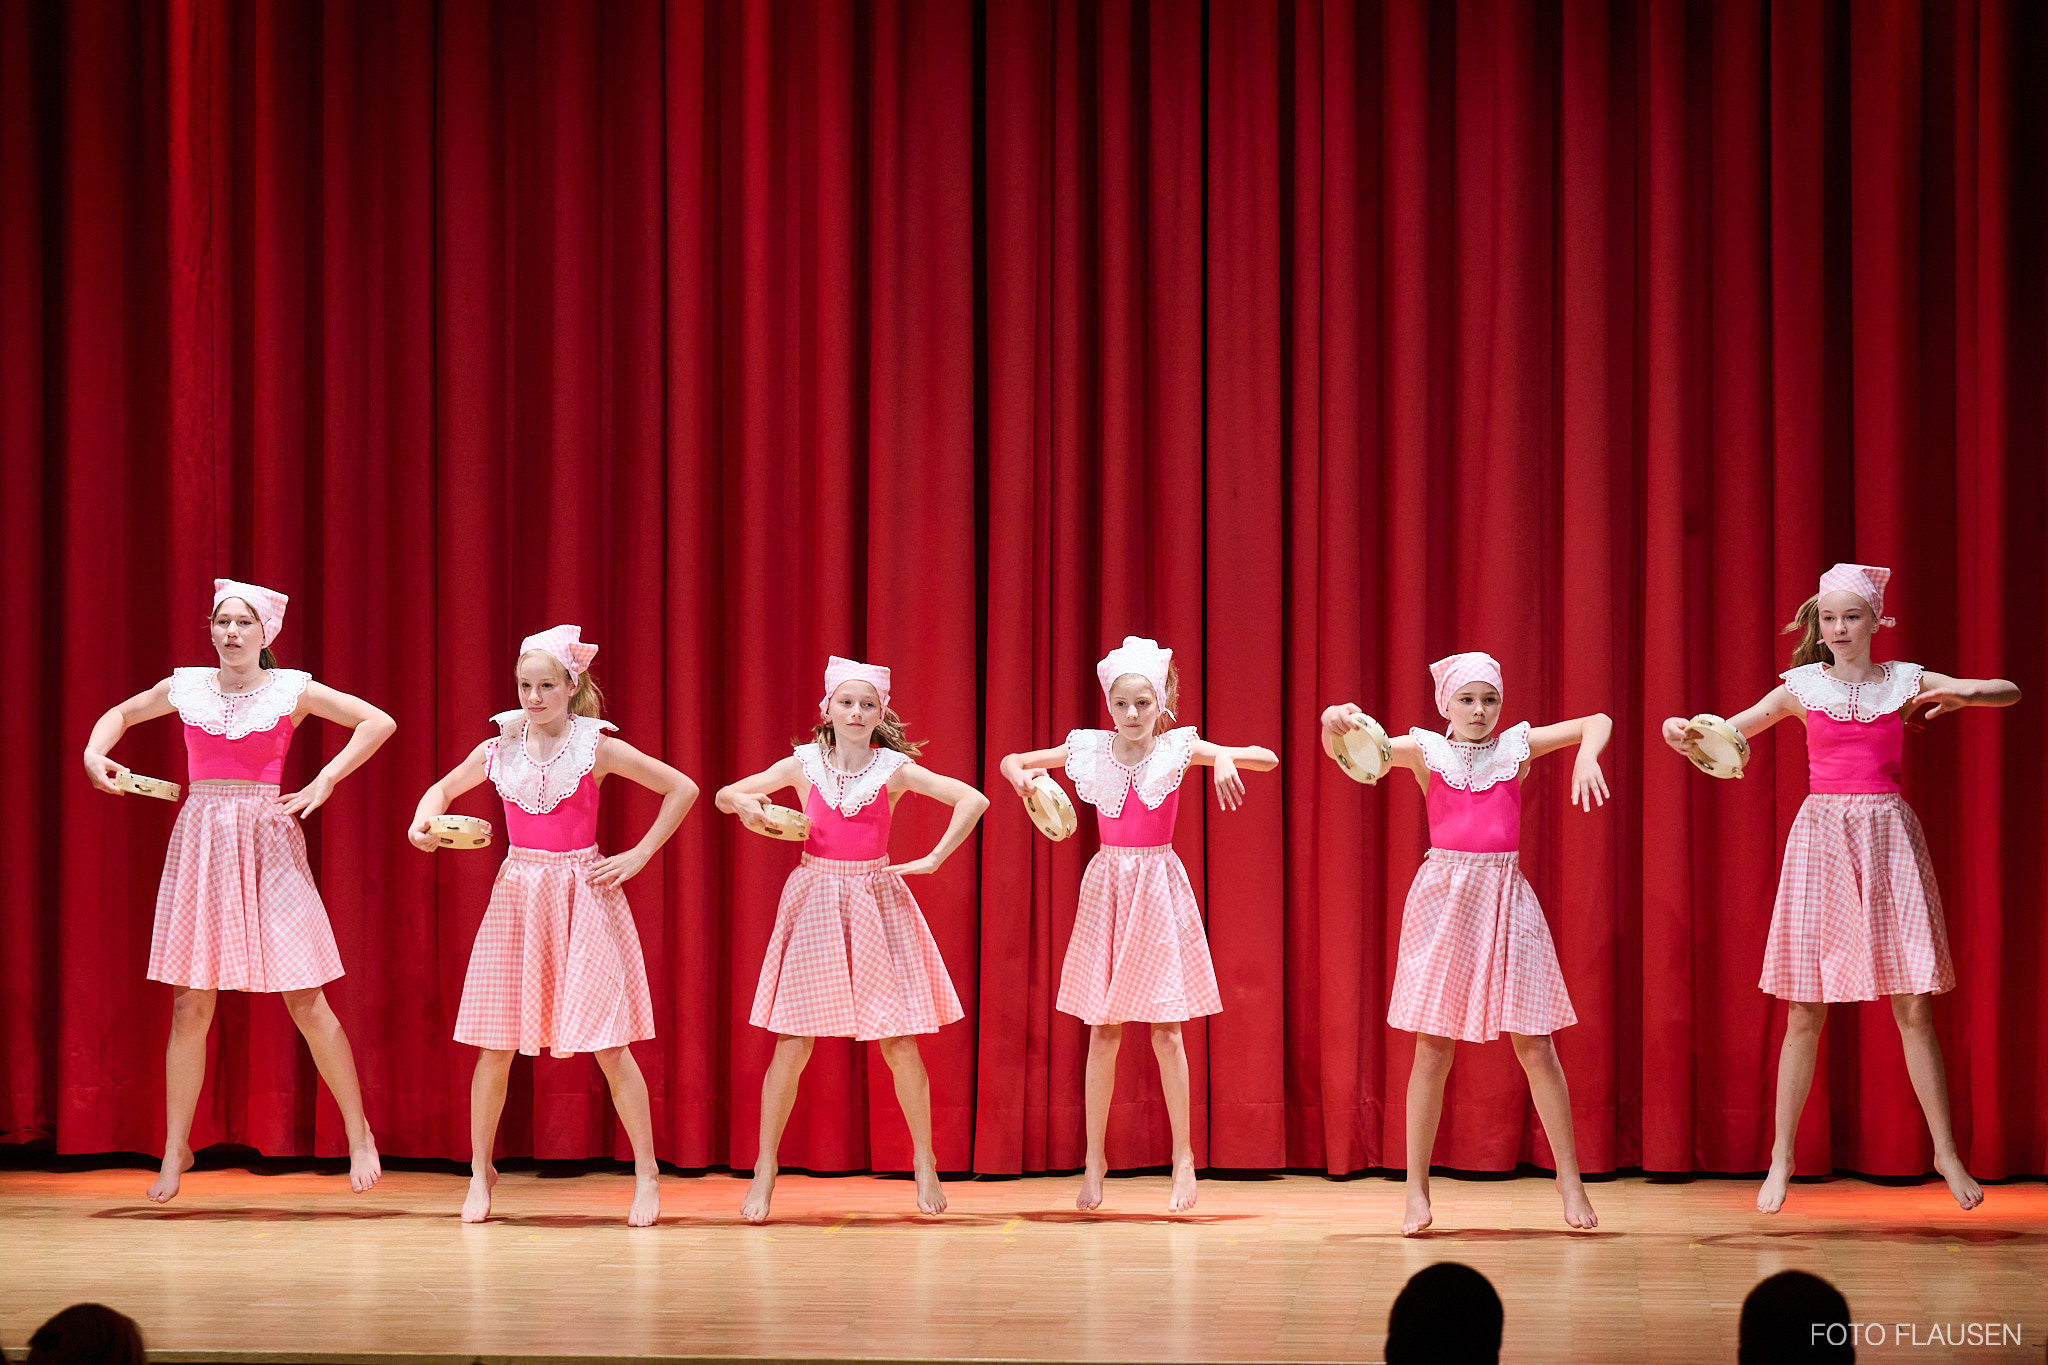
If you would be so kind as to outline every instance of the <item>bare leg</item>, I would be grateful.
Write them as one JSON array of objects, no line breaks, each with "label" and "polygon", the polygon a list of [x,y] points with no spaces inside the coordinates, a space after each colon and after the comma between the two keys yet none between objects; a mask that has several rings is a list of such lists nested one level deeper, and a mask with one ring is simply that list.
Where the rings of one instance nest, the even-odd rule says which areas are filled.
[{"label": "bare leg", "polygon": [[933,1215],[945,1212],[948,1202],[939,1178],[931,1133],[929,1080],[915,1036],[903,1036],[881,1040],[880,1049],[892,1072],[896,1093],[912,1139],[917,1206],[922,1214]]},{"label": "bare leg", "polygon": [[1428,1228],[1433,1221],[1429,1191],[1430,1159],[1441,1115],[1444,1090],[1456,1047],[1454,1039],[1417,1033],[1406,1099],[1406,1134],[1407,1156],[1406,1207],[1402,1229],[1403,1236],[1412,1236]]},{"label": "bare leg", "polygon": [[656,1155],[647,1085],[628,1046],[616,1048],[599,1050],[594,1056],[608,1081],[615,1109],[629,1137],[635,1160],[635,1189],[627,1220],[631,1227],[652,1226],[660,1214],[659,1167]]},{"label": "bare leg", "polygon": [[318,988],[283,992],[284,1002],[308,1046],[319,1073],[333,1095],[342,1114],[350,1149],[352,1190],[360,1194],[372,1188],[381,1177],[381,1161],[366,1119],[351,1050],[342,1026],[326,1000],[322,989]]},{"label": "bare leg", "polygon": [[1890,996],[1910,1076],[1933,1137],[1936,1169],[1943,1177],[1959,1206],[1967,1212],[1983,1202],[1983,1191],[1963,1166],[1954,1141],[1944,1062],[1932,1021],[1931,996],[1924,994]]},{"label": "bare leg", "polygon": [[1152,1024],[1152,1042],[1160,1072],[1163,1095],[1169,1116],[1173,1148],[1173,1174],[1169,1200],[1169,1211],[1178,1213],[1190,1209],[1197,1203],[1197,1180],[1191,1140],[1190,1085],[1182,1028],[1178,1021]]},{"label": "bare leg", "polygon": [[497,1176],[493,1160],[495,1137],[506,1098],[509,1072],[514,1055],[513,1050],[480,1050],[473,1074],[470,1101],[472,1156],[472,1175],[461,1216],[464,1222],[476,1223],[488,1220]]},{"label": "bare leg", "polygon": [[217,991],[174,985],[172,1021],[166,1056],[166,1099],[167,1129],[163,1162],[157,1179],[145,1190],[147,1199],[165,1204],[179,1192],[182,1174],[192,1166],[194,1158],[189,1145],[190,1130],[204,1078],[206,1039],[215,1008]]},{"label": "bare leg", "polygon": [[1599,1222],[1584,1188],[1576,1156],[1575,1136],[1566,1079],[1551,1036],[1510,1034],[1516,1053],[1529,1079],[1533,1100],[1557,1164],[1557,1184],[1563,1200],[1566,1222],[1574,1228],[1591,1229]]},{"label": "bare leg", "polygon": [[1085,1081],[1086,1152],[1083,1179],[1076,1201],[1077,1209],[1092,1210],[1102,1205],[1103,1183],[1106,1174],[1106,1130],[1114,1087],[1116,1064],[1121,1038],[1121,1023],[1091,1025]]},{"label": "bare leg", "polygon": [[1828,1008],[1825,1003],[1788,1001],[1787,1029],[1781,1049],[1776,1092],[1775,1128],[1771,1167],[1755,1201],[1759,1211],[1770,1215],[1779,1212],[1786,1198],[1792,1169],[1797,1125],[1813,1079],[1819,1043]]},{"label": "bare leg", "polygon": [[800,1077],[811,1055],[815,1039],[781,1034],[777,1039],[774,1055],[763,1079],[759,1146],[754,1177],[742,1207],[743,1218],[759,1224],[769,1217],[778,1168],[777,1155],[780,1140],[796,1098]]}]

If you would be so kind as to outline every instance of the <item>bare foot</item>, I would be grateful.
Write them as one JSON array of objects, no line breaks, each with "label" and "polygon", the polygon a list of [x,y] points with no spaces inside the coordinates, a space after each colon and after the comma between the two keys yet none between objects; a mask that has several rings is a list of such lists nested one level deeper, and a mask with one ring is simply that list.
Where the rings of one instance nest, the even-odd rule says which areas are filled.
[{"label": "bare foot", "polygon": [[492,1165],[482,1175],[472,1174],[461,1216],[465,1223],[481,1223],[489,1218],[493,1191],[499,1175]]},{"label": "bare foot", "polygon": [[1192,1209],[1197,1202],[1198,1190],[1195,1168],[1191,1156],[1176,1162],[1169,1199],[1169,1213],[1180,1213]]},{"label": "bare foot", "polygon": [[1777,1214],[1781,1209],[1787,1196],[1791,1170],[1789,1161],[1782,1162],[1774,1160],[1756,1199],[1756,1206],[1759,1212],[1766,1214]]},{"label": "bare foot", "polygon": [[1952,1154],[1945,1157],[1937,1156],[1934,1163],[1937,1172],[1942,1175],[1959,1206],[1966,1211],[1972,1210],[1983,1202],[1984,1194],[1978,1183],[1972,1179],[1958,1156]]},{"label": "bare foot", "polygon": [[918,1167],[915,1172],[917,1205],[920,1213],[927,1215],[937,1215],[945,1212],[948,1206],[948,1200],[934,1164],[931,1168]]},{"label": "bare foot", "polygon": [[1433,1222],[1433,1214],[1429,1196],[1425,1190],[1410,1189],[1407,1194],[1402,1231],[1403,1236],[1414,1236],[1429,1228]]},{"label": "bare foot", "polygon": [[1091,1211],[1100,1207],[1103,1201],[1103,1182],[1106,1175],[1106,1162],[1099,1166],[1092,1162],[1084,1166],[1081,1186],[1076,1199],[1076,1208],[1083,1211]]},{"label": "bare foot", "polygon": [[777,1165],[771,1161],[765,1164],[757,1163],[754,1177],[742,1206],[742,1216],[749,1222],[758,1224],[766,1221],[769,1216],[778,1170]]},{"label": "bare foot", "polygon": [[1598,1218],[1590,1202],[1582,1182],[1575,1179],[1568,1185],[1560,1179],[1559,1186],[1567,1223],[1574,1228],[1589,1229],[1597,1226]]},{"label": "bare foot", "polygon": [[180,1190],[182,1174],[193,1167],[195,1158],[189,1147],[181,1144],[175,1151],[167,1150],[158,1177],[145,1191],[146,1197],[154,1203],[168,1203]]},{"label": "bare foot", "polygon": [[375,1144],[373,1135],[366,1130],[360,1143],[351,1145],[350,1160],[350,1182],[353,1193],[364,1193],[377,1184],[381,1177],[381,1159]]},{"label": "bare foot", "polygon": [[630,1227],[652,1226],[658,1221],[660,1214],[660,1199],[659,1178],[658,1173],[647,1175],[636,1174],[634,1193],[627,1220]]}]

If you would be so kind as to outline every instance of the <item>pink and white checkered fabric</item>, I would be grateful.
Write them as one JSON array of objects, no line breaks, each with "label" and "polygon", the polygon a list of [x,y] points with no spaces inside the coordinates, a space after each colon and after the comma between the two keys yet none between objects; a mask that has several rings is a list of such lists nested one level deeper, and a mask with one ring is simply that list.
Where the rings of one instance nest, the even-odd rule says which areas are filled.
[{"label": "pink and white checkered fabric", "polygon": [[273,992],[317,987],[344,974],[338,949],[306,856],[304,838],[296,818],[277,811],[278,785],[203,781],[190,783],[171,835],[157,900],[148,979],[196,988]]},{"label": "pink and white checkered fabric", "polygon": [[1201,914],[1184,868],[1171,846],[1101,848],[1089,862],[1081,884],[1078,910],[1064,961],[1056,1008],[1091,1025],[1127,1022],[1171,1022],[1220,1013],[1222,1005]]},{"label": "pink and white checkered fabric", "polygon": [[1491,1041],[1504,1032],[1540,1036],[1577,1023],[1541,906],[1531,886],[1521,874],[1516,853],[1472,853],[1431,848],[1413,883],[1406,902],[1388,1024],[1397,1029],[1472,1042]]},{"label": "pink and white checkered fabric", "polygon": [[1938,888],[1918,817],[1897,793],[1815,793],[1806,797],[1788,837],[1760,983],[1762,991],[1788,1000],[1835,1003],[1872,1000],[1894,994],[1940,993],[1954,988],[1955,978]]},{"label": "pink and white checkered fabric", "polygon": [[596,847],[562,852],[509,847],[495,881],[489,905],[474,942],[453,1036],[456,1041],[481,1048],[538,1055],[544,1047],[559,1058],[616,1047],[655,1037],[652,1004],[636,926],[622,888],[592,886],[588,872],[599,856]]},{"label": "pink and white checkered fabric", "polygon": [[882,874],[887,858],[862,861],[831,860],[805,854],[785,883],[750,1014],[751,1024],[785,1035],[871,1040],[935,1032],[964,1015],[937,945],[908,886],[899,874]]}]

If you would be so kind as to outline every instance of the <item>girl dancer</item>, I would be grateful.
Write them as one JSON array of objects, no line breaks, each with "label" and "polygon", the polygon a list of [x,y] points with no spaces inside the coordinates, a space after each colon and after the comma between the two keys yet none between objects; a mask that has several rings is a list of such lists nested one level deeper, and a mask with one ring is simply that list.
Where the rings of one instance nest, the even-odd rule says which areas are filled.
[{"label": "girl dancer", "polygon": [[1173,1175],[1168,1210],[1179,1213],[1196,1205],[1197,1189],[1189,1109],[1189,1079],[1181,1026],[1187,1019],[1218,1013],[1222,1008],[1199,906],[1171,843],[1181,782],[1190,763],[1214,767],[1219,805],[1235,810],[1245,795],[1239,768],[1262,772],[1277,767],[1278,758],[1265,747],[1225,747],[1200,739],[1194,726],[1169,729],[1179,681],[1171,651],[1141,637],[1127,637],[1095,669],[1116,729],[1071,731],[1059,747],[1005,756],[1000,773],[1023,795],[1048,767],[1064,766],[1079,798],[1096,807],[1101,845],[1085,871],[1056,1006],[1091,1026],[1085,1085],[1086,1155],[1077,1208],[1090,1211],[1102,1203],[1107,1126],[1123,1023],[1148,1023],[1173,1137]]},{"label": "girl dancer", "polygon": [[[429,853],[438,846],[427,824],[461,794],[490,779],[504,802],[508,848],[475,940],[453,1037],[480,1050],[471,1088],[472,1177],[461,1216],[467,1223],[487,1220],[497,1175],[492,1159],[513,1053],[595,1054],[634,1151],[636,1181],[627,1221],[638,1228],[659,1219],[658,1175],[647,1087],[628,1044],[655,1037],[651,1000],[635,922],[622,890],[677,828],[699,791],[685,774],[604,733],[617,727],[599,718],[603,698],[588,669],[598,646],[582,642],[578,625],[561,625],[522,640],[515,675],[521,708],[491,717],[500,730],[421,796],[408,838]],[[662,806],[639,844],[604,858],[595,845],[600,784],[613,773],[662,795]]]},{"label": "girl dancer", "polygon": [[[1749,737],[1795,715],[1806,724],[1810,791],[1789,832],[1759,988],[1787,1001],[1788,1023],[1780,1055],[1772,1164],[1756,1201],[1760,1212],[1777,1213],[1786,1199],[1798,1119],[1812,1081],[1819,1039],[1829,1004],[1890,997],[1910,1076],[1935,1143],[1934,1164],[1963,1210],[1975,1208],[1984,1196],[1958,1156],[1952,1132],[1943,1061],[1932,1021],[1931,996],[1955,986],[1940,898],[1918,818],[1899,794],[1906,711],[1919,704],[1925,719],[1967,706],[2009,706],[2020,698],[2010,681],[1951,678],[1910,663],[1872,661],[1871,638],[1894,621],[1882,613],[1889,568],[1836,563],[1783,631],[1801,636],[1781,685],[1729,723]],[[1663,722],[1665,742],[1685,754],[1695,747],[1682,718]]]},{"label": "girl dancer", "polygon": [[[337,783],[370,757],[397,728],[389,716],[359,699],[314,682],[305,671],[277,668],[271,652],[288,606],[287,596],[252,584],[216,579],[210,629],[219,667],[177,668],[170,677],[101,715],[88,740],[83,761],[93,785],[111,793],[128,769],[106,756],[130,725],[176,712],[183,722],[190,785],[173,829],[158,895],[147,978],[173,985],[172,1022],[166,1060],[167,1137],[161,1172],[145,1193],[154,1203],[172,1200],[194,1159],[187,1141],[205,1071],[205,1044],[219,989],[280,993],[342,1113],[350,1149],[352,1190],[365,1192],[381,1178],[380,1159],[364,1113],[349,1041],[320,988],[344,972],[294,815],[303,819],[325,803]],[[281,798],[278,783],[295,729],[310,714],[352,729],[348,742],[304,789]]]},{"label": "girl dancer", "polygon": [[[1610,794],[1597,758],[1610,738],[1613,723],[1602,712],[1534,729],[1526,721],[1496,735],[1504,688],[1499,664],[1488,654],[1468,651],[1431,664],[1436,704],[1450,724],[1444,735],[1416,728],[1391,742],[1393,764],[1410,769],[1425,792],[1431,846],[1407,897],[1388,1023],[1417,1036],[1406,1101],[1407,1201],[1402,1234],[1415,1235],[1432,1224],[1428,1170],[1456,1042],[1485,1042],[1509,1032],[1557,1164],[1557,1181],[1569,1226],[1590,1229],[1598,1224],[1578,1170],[1567,1083],[1551,1035],[1576,1021],[1542,909],[1517,864],[1523,778],[1534,758],[1577,744],[1571,802],[1589,812]],[[1323,749],[1333,754],[1335,737],[1357,727],[1358,706],[1344,702],[1322,714]]]},{"label": "girl dancer", "polygon": [[[908,740],[903,722],[889,706],[890,669],[833,656],[825,669],[823,698],[812,736],[768,769],[720,789],[715,804],[757,830],[764,830],[765,796],[787,786],[796,789],[811,825],[804,854],[785,884],[761,971],[750,1022],[778,1035],[762,1087],[759,1152],[742,1213],[752,1223],[768,1219],[778,1170],[777,1149],[817,1036],[878,1040],[913,1139],[917,1207],[927,1215],[947,1208],[932,1145],[928,1077],[915,1039],[964,1015],[935,942],[903,876],[932,873],[964,842],[988,804],[986,797],[963,782],[936,774],[914,761],[922,745]],[[894,803],[906,792],[917,792],[953,807],[949,826],[933,853],[909,863],[888,864],[886,850]]]}]

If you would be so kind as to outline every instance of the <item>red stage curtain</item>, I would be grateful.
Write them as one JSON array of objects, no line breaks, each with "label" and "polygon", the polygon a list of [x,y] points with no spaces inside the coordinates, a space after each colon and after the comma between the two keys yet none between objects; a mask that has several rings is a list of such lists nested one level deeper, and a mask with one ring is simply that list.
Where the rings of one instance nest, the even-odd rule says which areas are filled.
[{"label": "red stage curtain", "polygon": [[[1909,781],[1946,893],[1961,988],[1936,1004],[1963,1153],[1981,1176],[2048,1171],[2041,586],[2048,573],[2048,91],[2048,14],[2011,3],[1078,3],[259,3],[0,0],[0,625],[12,646],[18,775],[0,829],[0,1134],[76,1152],[157,1148],[168,990],[142,980],[169,807],[89,791],[77,755],[97,713],[206,651],[206,585],[229,571],[293,594],[279,657],[389,709],[400,733],[307,827],[349,974],[333,986],[386,1152],[465,1157],[467,1051],[447,1036],[495,857],[415,853],[400,834],[419,791],[488,732],[520,636],[563,619],[583,624],[623,735],[713,786],[766,764],[806,725],[828,651],[883,659],[933,768],[997,788],[996,759],[1103,721],[1091,663],[1124,632],[1157,635],[1182,661],[1184,720],[1285,757],[1231,816],[1193,784],[1178,840],[1207,910],[1226,1012],[1189,1029],[1199,1159],[1223,1168],[1399,1166],[1408,1039],[1383,1025],[1403,896],[1427,837],[1412,784],[1358,789],[1317,755],[1318,709],[1351,698],[1397,727],[1433,724],[1426,661],[1476,647],[1505,661],[1510,721],[1609,711],[1614,803],[1591,817],[1568,808],[1562,758],[1529,784],[1525,864],[1549,912],[1581,1023],[1560,1035],[1587,1169],[1756,1170],[1765,1164],[1780,1009],[1755,989],[1782,838],[1805,788],[1798,727],[1765,738],[1746,782],[1710,783],[1656,741],[1663,715],[1746,706],[1785,664],[1780,624],[1838,557],[1895,565],[1893,654],[2027,688],[2021,709],[1946,717],[1910,738]],[[970,1014],[927,1043],[942,1166],[999,1173],[1078,1166],[1085,1030],[1050,1007],[1090,838],[1048,846],[1000,789],[978,840],[917,889]],[[643,1047],[663,1157],[685,1167],[751,1163],[766,1036],[745,1020],[789,849],[746,836],[705,804],[633,886],[662,1035]],[[227,998],[194,1141],[339,1154],[341,1126],[276,1000]],[[1929,1148],[1884,1005],[1837,1009],[1799,1150],[1802,1170],[1923,1171]],[[827,1041],[812,1062],[782,1159],[815,1170],[906,1166],[909,1144],[873,1049]],[[1461,1052],[1436,1159],[1479,1170],[1549,1159],[1506,1042]],[[550,1158],[625,1152],[593,1065],[520,1063],[501,1150]],[[1149,1047],[1127,1043],[1111,1163],[1162,1163],[1169,1149]],[[139,729],[119,753],[141,772],[183,776],[175,725]],[[622,789],[606,797],[606,846],[637,835],[655,802]],[[935,838],[943,812],[905,804],[898,853]],[[297,745],[295,780],[341,741],[316,723]]]}]

